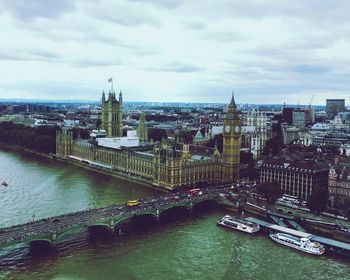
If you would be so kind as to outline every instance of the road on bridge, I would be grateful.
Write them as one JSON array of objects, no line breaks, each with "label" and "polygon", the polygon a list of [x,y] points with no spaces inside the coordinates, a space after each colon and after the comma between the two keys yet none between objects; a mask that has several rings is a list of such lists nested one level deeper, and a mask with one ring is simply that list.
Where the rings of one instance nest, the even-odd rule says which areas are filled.
[{"label": "road on bridge", "polygon": [[126,217],[130,217],[134,215],[142,215],[142,212],[161,210],[170,206],[191,205],[205,200],[221,198],[220,193],[228,193],[231,189],[227,187],[226,188],[204,189],[202,194],[190,195],[187,193],[171,193],[167,195],[149,199],[140,199],[140,205],[130,207],[125,204],[115,205],[111,205],[106,207],[94,209],[88,209],[81,211],[53,217],[46,218],[24,224],[16,225],[0,229],[0,244],[3,245],[9,243],[19,243],[27,239],[34,238],[38,236],[51,235],[65,229],[73,228],[79,226],[84,227],[108,220],[113,219],[117,220]]}]

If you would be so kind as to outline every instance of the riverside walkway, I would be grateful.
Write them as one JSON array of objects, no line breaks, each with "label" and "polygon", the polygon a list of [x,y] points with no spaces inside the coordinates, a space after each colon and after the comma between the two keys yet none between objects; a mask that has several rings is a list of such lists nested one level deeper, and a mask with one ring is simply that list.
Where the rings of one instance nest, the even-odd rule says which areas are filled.
[{"label": "riverside walkway", "polygon": [[0,228],[0,246],[8,245],[12,244],[25,242],[30,243],[36,241],[44,241],[52,243],[58,242],[60,238],[66,234],[71,233],[76,231],[80,231],[93,226],[101,226],[112,231],[116,231],[119,225],[124,221],[137,216],[150,215],[157,219],[166,211],[178,207],[183,207],[190,211],[198,204],[208,201],[220,201],[222,195],[219,194],[230,192],[228,188],[219,188],[217,189],[209,189],[203,190],[200,194],[190,195],[187,193],[172,193],[159,197],[139,200],[139,205],[135,206],[127,206],[126,204],[112,205],[106,207],[94,209],[89,209],[58,216],[46,218],[24,224],[16,225],[4,228]]},{"label": "riverside walkway", "polygon": [[285,233],[288,234],[299,237],[300,238],[307,238],[311,240],[312,241],[318,242],[326,246],[326,248],[330,250],[331,251],[335,251],[339,253],[341,253],[345,255],[350,256],[350,243],[347,243],[332,239],[305,232],[274,224],[270,223],[254,217],[248,217],[244,220],[258,224],[262,227],[272,231]]}]

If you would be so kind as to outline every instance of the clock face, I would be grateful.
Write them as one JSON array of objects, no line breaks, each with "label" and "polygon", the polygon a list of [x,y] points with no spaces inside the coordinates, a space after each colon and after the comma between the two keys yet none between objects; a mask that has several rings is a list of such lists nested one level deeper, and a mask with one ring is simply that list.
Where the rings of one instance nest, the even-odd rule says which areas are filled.
[{"label": "clock face", "polygon": [[240,130],[239,126],[236,126],[235,128],[235,132],[238,133],[239,133]]},{"label": "clock face", "polygon": [[225,128],[225,132],[229,133],[230,131],[230,126],[226,126]]}]

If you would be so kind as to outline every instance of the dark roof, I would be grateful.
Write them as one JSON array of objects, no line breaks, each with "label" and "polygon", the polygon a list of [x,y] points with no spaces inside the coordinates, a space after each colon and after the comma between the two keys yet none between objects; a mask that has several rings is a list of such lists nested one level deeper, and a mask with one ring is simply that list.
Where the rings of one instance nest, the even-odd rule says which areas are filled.
[{"label": "dark roof", "polygon": [[303,172],[316,171],[326,171],[330,169],[329,165],[326,162],[314,160],[287,160],[283,158],[273,158],[269,159],[265,159],[263,162],[262,167],[274,168],[283,169],[294,170]]},{"label": "dark roof", "polygon": [[[198,145],[194,145],[190,144],[189,146],[189,150],[192,155],[198,155],[209,156],[213,156],[214,154],[215,149],[210,147],[202,146]],[[176,149],[178,150],[182,150],[183,148],[183,144],[181,143],[177,143],[176,145]]]}]

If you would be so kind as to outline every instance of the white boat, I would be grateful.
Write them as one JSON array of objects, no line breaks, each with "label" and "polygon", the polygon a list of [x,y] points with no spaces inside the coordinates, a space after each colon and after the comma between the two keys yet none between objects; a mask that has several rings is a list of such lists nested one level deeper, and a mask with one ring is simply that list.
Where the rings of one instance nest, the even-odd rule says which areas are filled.
[{"label": "white boat", "polygon": [[218,225],[222,226],[241,231],[246,232],[251,234],[259,231],[260,230],[260,226],[257,224],[250,222],[246,221],[243,219],[234,217],[227,215],[226,215],[217,222]]},{"label": "white boat", "polygon": [[310,254],[316,255],[320,255],[324,254],[325,250],[324,246],[317,242],[313,242],[309,239],[304,237],[305,238],[299,238],[292,235],[287,234],[283,233],[272,233],[269,235],[271,239],[278,243]]}]

